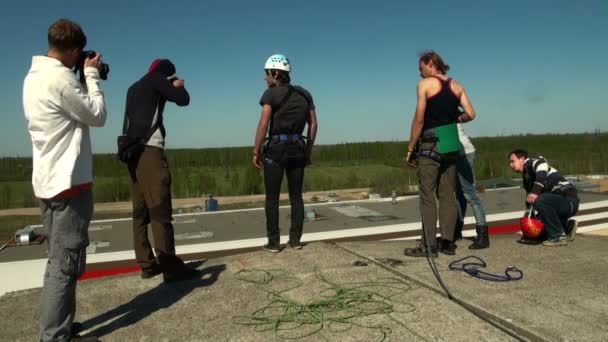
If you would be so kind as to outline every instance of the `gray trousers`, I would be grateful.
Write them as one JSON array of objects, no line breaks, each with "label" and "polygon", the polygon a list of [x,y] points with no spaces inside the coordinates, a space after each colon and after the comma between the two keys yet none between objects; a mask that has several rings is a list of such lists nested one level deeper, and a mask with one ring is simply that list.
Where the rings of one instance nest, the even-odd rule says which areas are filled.
[{"label": "gray trousers", "polygon": [[[451,153],[442,156],[442,161],[440,163],[428,157],[421,156],[418,163],[417,172],[419,180],[419,188],[420,206],[424,231],[424,237],[429,247],[436,247],[437,218],[439,215],[439,221],[441,236],[442,239],[453,241],[457,215],[455,191],[456,177],[456,162],[458,155],[457,153]],[[438,151],[434,143],[422,143],[420,149]],[[439,202],[439,211],[436,203]]]},{"label": "gray trousers", "polygon": [[48,250],[48,260],[45,273],[40,312],[40,335],[41,341],[67,341],[72,337],[70,333],[76,310],[76,280],[84,273],[86,261],[86,247],[89,243],[88,229],[93,213],[93,199],[91,190],[80,192],[79,197],[61,200],[45,199],[40,200],[41,217],[44,229],[47,236]]}]

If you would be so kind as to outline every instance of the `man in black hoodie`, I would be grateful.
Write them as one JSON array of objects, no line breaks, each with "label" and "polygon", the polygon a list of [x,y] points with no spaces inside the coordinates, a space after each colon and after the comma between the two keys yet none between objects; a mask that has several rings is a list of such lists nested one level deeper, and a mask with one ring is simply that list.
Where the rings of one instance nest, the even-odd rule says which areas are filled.
[{"label": "man in black hoodie", "polygon": [[[163,111],[167,101],[173,102],[180,106],[187,106],[190,100],[189,95],[184,86],[184,80],[177,78],[175,67],[168,59],[157,59],[152,63],[147,74],[128,88],[125,113],[126,117],[126,135],[132,138],[139,138],[145,140],[145,148],[139,156],[127,163],[132,182],[131,193],[133,208],[133,235],[136,260],[142,269],[141,277],[145,279],[163,273],[165,282],[192,278],[198,275],[197,271],[189,268],[175,254],[174,229],[172,224],[171,175],[164,150],[166,132],[163,122]],[[148,237],[148,226],[151,222],[152,227],[155,255],[152,250]]]}]

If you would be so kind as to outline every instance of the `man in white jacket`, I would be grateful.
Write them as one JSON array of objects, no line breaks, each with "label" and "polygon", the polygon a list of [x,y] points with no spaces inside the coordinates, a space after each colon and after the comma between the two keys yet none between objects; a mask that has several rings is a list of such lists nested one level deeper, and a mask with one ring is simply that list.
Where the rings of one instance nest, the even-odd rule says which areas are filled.
[{"label": "man in white jacket", "polygon": [[[49,50],[46,56],[33,56],[31,67],[24,81],[23,94],[23,106],[33,147],[33,168],[32,181],[34,192],[40,203],[42,221],[48,240],[48,260],[44,277],[40,318],[41,341],[57,341],[78,340],[73,331],[76,302],[76,279],[84,273],[86,261],[86,248],[89,243],[88,228],[93,213],[92,180],[92,154],[89,127],[102,127],[106,120],[106,107],[103,93],[99,87],[101,58],[100,54],[84,60],[84,71],[86,83],[82,85],[72,70],[80,60],[86,41],[86,36],[79,25],[66,19],[61,19],[52,24],[48,31]],[[85,340],[98,340],[90,337]]]}]

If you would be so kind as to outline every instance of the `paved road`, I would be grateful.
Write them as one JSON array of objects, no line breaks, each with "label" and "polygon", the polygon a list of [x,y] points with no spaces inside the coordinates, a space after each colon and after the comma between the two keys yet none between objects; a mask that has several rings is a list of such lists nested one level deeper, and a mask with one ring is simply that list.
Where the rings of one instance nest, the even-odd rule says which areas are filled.
[{"label": "paved road", "polygon": [[[307,206],[307,210],[314,210],[316,220],[305,223],[304,233],[318,233],[372,227],[388,226],[407,223],[414,224],[420,221],[418,196],[400,199],[396,204],[383,200],[375,200],[324,204]],[[221,212],[179,215],[174,216],[176,240],[177,246],[260,238],[265,238],[265,217],[263,209],[251,209]],[[93,254],[132,250],[131,219],[93,221],[90,226],[90,236],[91,244],[88,253]],[[507,190],[487,191],[481,195],[487,209],[488,220],[495,225],[504,224],[509,216],[504,214],[522,211],[522,203],[525,195],[522,189],[505,189]],[[21,260],[46,259],[46,244],[8,248],[0,253],[0,263]],[[587,193],[581,195],[583,204],[608,200],[608,195]],[[283,234],[287,234],[289,227],[289,207],[280,209],[280,220]],[[473,220],[471,209],[468,213],[469,220]],[[608,211],[607,203],[604,211]]]}]

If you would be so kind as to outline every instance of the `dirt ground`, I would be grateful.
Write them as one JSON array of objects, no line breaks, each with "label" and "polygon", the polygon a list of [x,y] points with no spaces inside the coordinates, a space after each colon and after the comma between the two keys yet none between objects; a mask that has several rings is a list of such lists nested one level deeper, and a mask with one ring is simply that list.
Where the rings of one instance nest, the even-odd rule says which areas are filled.
[{"label": "dirt ground", "polygon": [[[335,193],[336,199],[340,201],[349,200],[364,199],[368,198],[369,192],[369,188],[360,188],[356,189],[352,189],[329,191],[321,191],[307,192],[303,194],[304,201],[307,203],[313,202],[312,198],[316,197],[323,200],[327,199],[330,193]],[[247,196],[222,196],[214,197],[218,202],[221,210],[222,205],[229,205],[243,203],[264,202],[264,195],[249,195]],[[95,213],[112,212],[128,212],[132,210],[131,202],[113,202],[109,203],[95,203]],[[181,198],[172,200],[174,209],[183,208],[191,208],[199,206],[204,207],[204,199],[200,198]],[[0,216],[37,215],[41,212],[37,206],[32,208],[20,208],[0,210]],[[284,200],[288,199],[288,193],[282,193],[280,199]]]}]

